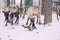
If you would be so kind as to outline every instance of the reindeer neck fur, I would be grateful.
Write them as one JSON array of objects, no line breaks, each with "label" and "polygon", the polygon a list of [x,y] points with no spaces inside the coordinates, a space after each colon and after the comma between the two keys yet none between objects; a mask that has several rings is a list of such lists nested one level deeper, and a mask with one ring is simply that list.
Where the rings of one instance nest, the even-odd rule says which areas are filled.
[{"label": "reindeer neck fur", "polygon": [[31,17],[31,18],[35,16],[39,16],[39,7],[37,6],[30,6],[27,11],[29,17]]},{"label": "reindeer neck fur", "polygon": [[60,11],[60,6],[58,6],[57,8],[57,12],[59,15]]}]

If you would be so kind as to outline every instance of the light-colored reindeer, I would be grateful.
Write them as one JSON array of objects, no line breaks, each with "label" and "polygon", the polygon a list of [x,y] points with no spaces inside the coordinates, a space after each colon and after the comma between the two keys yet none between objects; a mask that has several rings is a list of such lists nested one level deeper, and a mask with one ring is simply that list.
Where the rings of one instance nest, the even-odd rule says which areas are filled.
[{"label": "light-colored reindeer", "polygon": [[[30,23],[29,28],[30,30],[34,30],[32,29],[35,28],[35,23],[34,25],[35,17],[36,15],[37,19],[37,23],[41,24],[39,23],[41,23],[40,20],[40,15],[39,10],[39,6],[30,6],[27,11],[28,12],[26,12],[28,17],[26,25],[28,24],[29,18],[31,22]],[[30,27],[31,26],[32,24],[32,27]]]}]

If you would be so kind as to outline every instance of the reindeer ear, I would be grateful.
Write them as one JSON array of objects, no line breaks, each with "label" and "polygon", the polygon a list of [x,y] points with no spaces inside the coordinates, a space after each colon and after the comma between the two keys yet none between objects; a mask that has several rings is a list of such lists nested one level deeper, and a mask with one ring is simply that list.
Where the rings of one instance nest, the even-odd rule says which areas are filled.
[{"label": "reindeer ear", "polygon": [[8,12],[10,12],[9,10]]},{"label": "reindeer ear", "polygon": [[2,11],[3,13],[5,12],[3,11]]}]

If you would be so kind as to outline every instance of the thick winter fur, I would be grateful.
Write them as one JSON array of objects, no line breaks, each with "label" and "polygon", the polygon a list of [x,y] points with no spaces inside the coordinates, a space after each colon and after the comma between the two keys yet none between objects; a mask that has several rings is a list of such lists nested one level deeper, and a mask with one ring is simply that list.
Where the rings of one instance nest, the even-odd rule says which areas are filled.
[{"label": "thick winter fur", "polygon": [[37,19],[37,24],[39,20],[39,25],[40,23],[40,18],[39,7],[37,6],[32,6],[28,8],[27,13],[28,17],[26,25],[27,23],[28,25],[29,18],[31,22],[29,26],[32,24],[33,28],[35,26],[34,21],[36,15]]},{"label": "thick winter fur", "polygon": [[25,12],[24,14],[25,10],[24,8],[19,8],[19,13],[20,17],[24,18],[25,16]]},{"label": "thick winter fur", "polygon": [[9,20],[9,13],[10,11],[8,7],[6,8],[2,11],[4,14],[6,23],[5,25],[6,27]]},{"label": "thick winter fur", "polygon": [[13,19],[15,16],[16,20],[15,23],[17,23],[18,25],[19,21],[19,12],[17,7],[13,7],[11,8],[10,9],[10,16],[12,20],[12,25],[13,23]]},{"label": "thick winter fur", "polygon": [[[12,21],[11,22],[13,26],[13,22],[14,20],[13,19],[15,17],[16,19],[15,23],[17,23],[18,24],[19,23],[19,12],[17,7],[11,7],[11,6],[8,6],[8,7],[4,8],[4,10],[2,11],[5,14],[5,19],[6,19],[6,16],[9,19],[9,17],[10,17],[10,18]],[[8,14],[6,15],[6,13]],[[8,17],[8,16],[10,16]],[[8,13],[7,13],[8,12]],[[8,15],[8,16],[7,15]],[[10,20],[9,21],[10,21]]]},{"label": "thick winter fur", "polygon": [[60,6],[57,6],[57,20],[59,20],[58,16],[60,16]]}]

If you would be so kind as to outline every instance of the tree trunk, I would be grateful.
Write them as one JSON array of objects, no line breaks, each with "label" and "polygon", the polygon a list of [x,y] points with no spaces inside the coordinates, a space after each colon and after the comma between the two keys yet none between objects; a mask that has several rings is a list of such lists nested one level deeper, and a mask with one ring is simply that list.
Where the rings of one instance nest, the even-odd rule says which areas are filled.
[{"label": "tree trunk", "polygon": [[25,13],[26,15],[26,10],[31,6],[33,5],[33,0],[25,0]]},{"label": "tree trunk", "polygon": [[10,0],[7,0],[7,6],[10,5]]},{"label": "tree trunk", "polygon": [[14,2],[15,1],[11,0],[11,5],[15,4],[14,3]]},{"label": "tree trunk", "polygon": [[14,6],[15,4],[15,0],[14,1]]},{"label": "tree trunk", "polygon": [[25,8],[27,9],[31,6],[33,5],[33,0],[25,0]]},{"label": "tree trunk", "polygon": [[22,7],[22,0],[20,2],[20,7]]},{"label": "tree trunk", "polygon": [[44,0],[44,17],[45,15],[44,20],[44,24],[51,23],[52,21],[52,0]]},{"label": "tree trunk", "polygon": [[42,8],[41,6],[42,10],[41,8],[41,14],[44,15],[44,0],[42,0]]}]

